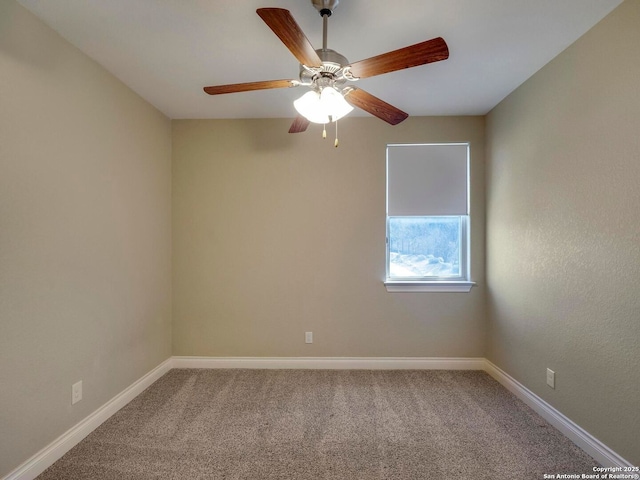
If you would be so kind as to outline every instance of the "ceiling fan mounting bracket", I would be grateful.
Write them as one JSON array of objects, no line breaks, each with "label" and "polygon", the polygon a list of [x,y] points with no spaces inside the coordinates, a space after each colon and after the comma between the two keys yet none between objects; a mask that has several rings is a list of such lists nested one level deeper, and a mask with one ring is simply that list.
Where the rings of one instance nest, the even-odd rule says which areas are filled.
[{"label": "ceiling fan mounting bracket", "polygon": [[339,0],[311,0],[312,5],[317,9],[321,16],[330,16],[339,3]]}]

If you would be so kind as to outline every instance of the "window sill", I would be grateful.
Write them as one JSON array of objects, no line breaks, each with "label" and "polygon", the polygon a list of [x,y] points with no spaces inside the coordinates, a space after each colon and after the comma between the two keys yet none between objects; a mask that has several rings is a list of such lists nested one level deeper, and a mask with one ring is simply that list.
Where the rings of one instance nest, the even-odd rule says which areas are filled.
[{"label": "window sill", "polygon": [[476,283],[467,281],[393,281],[389,280],[384,282],[387,292],[393,293],[398,292],[469,292]]}]

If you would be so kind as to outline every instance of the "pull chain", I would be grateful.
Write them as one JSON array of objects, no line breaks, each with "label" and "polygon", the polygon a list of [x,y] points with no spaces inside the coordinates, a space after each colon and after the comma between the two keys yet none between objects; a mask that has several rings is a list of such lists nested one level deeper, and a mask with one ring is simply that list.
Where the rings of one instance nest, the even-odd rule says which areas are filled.
[{"label": "pull chain", "polygon": [[323,129],[322,138],[325,139],[326,139],[327,135],[326,130],[326,124],[323,124]]},{"label": "pull chain", "polygon": [[336,119],[335,124],[335,130],[336,130],[335,134],[335,138],[334,147],[336,147],[337,148],[339,144],[338,139],[338,122]]}]

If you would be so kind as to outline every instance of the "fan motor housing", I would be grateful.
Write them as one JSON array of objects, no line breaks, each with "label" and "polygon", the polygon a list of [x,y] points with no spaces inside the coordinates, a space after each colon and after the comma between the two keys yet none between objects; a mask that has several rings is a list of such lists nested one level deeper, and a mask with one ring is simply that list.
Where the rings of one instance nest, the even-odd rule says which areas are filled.
[{"label": "fan motor housing", "polygon": [[300,80],[302,84],[311,85],[317,84],[319,80],[323,84],[329,83],[337,85],[343,85],[347,80],[343,75],[343,67],[349,65],[347,58],[335,51],[330,49],[318,49],[316,52],[322,61],[322,67],[307,67],[303,65],[300,66]]},{"label": "fan motor housing", "polygon": [[315,51],[323,62],[335,63],[341,66],[345,66],[349,64],[349,61],[342,55],[335,51],[331,49],[319,49]]}]

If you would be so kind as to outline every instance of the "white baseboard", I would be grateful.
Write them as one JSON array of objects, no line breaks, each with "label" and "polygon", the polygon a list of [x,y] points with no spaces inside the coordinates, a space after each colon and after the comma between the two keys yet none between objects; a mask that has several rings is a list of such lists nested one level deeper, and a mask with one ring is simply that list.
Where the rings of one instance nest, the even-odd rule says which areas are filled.
[{"label": "white baseboard", "polygon": [[383,370],[402,369],[431,370],[435,369],[448,370],[484,370],[485,364],[484,358],[438,358],[416,357],[187,357],[173,356],[173,368],[204,368],[215,369],[219,368],[254,369],[328,369],[335,370],[346,369]]},{"label": "white baseboard", "polygon": [[100,425],[171,369],[172,361],[168,359],[135,382],[55,440],[6,476],[1,480],[32,480],[54,463]]},{"label": "white baseboard", "polygon": [[436,358],[414,357],[182,357],[176,356],[167,360],[141,378],[7,475],[1,480],[33,480],[100,425],[172,368],[240,368],[263,369],[353,369],[380,370],[405,369],[444,370],[484,370],[523,401],[602,465],[608,467],[632,467],[631,463],[627,461],[492,363],[484,358]]},{"label": "white baseboard", "polygon": [[505,372],[488,360],[485,360],[485,371],[520,399],[561,432],[600,464],[606,467],[631,467],[633,465],[568,418]]}]

